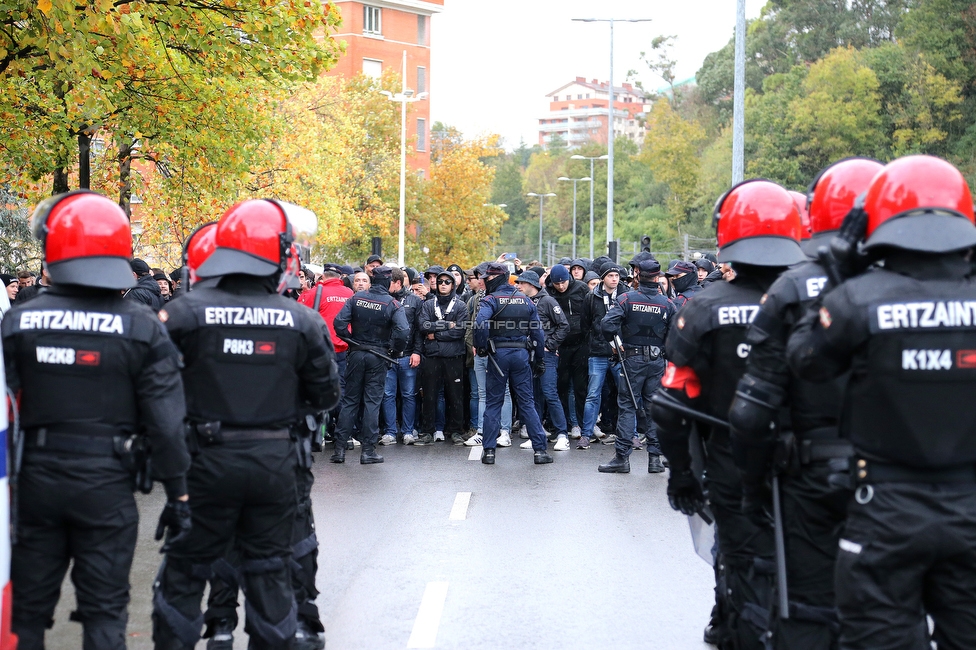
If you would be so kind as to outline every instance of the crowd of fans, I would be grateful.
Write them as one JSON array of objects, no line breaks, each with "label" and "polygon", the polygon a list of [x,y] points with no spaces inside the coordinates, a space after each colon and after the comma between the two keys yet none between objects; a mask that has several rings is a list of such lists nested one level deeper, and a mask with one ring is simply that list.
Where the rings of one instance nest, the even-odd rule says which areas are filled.
[{"label": "crowd of fans", "polygon": [[[486,398],[485,387],[489,359],[475,355],[470,324],[475,320],[488,261],[472,268],[431,266],[421,273],[413,268],[395,269],[402,288],[396,295],[405,308],[412,331],[409,344],[388,371],[381,420],[381,445],[424,445],[444,441],[471,446],[481,445]],[[618,265],[605,256],[594,260],[563,258],[549,270],[536,261],[526,264],[503,255],[498,261],[510,265],[512,281],[534,301],[546,327],[547,373],[537,382],[536,401],[555,451],[569,450],[573,439],[577,449],[588,449],[592,440],[610,444],[615,440],[617,408],[617,355],[598,330],[600,322],[615,299],[636,284],[634,269],[638,261],[652,256],[647,252],[638,254],[625,265]],[[303,266],[299,275],[300,287],[287,294],[320,312],[330,329],[337,354],[347,349],[331,328],[342,303],[356,292],[370,289],[372,270],[384,263],[380,257],[372,254],[361,268],[327,263],[319,275]],[[673,260],[659,279],[662,292],[680,307],[695,290],[710,282],[735,277],[729,265],[717,265],[711,253],[693,262]],[[182,268],[168,273],[136,258],[130,263],[137,285],[124,295],[158,310],[182,292]],[[0,274],[10,305],[32,300],[48,283],[47,275],[21,271],[15,275]],[[532,449],[509,390],[503,406],[498,446],[511,446],[514,436],[524,439],[523,448]],[[455,325],[445,330],[434,325],[446,319]],[[634,440],[636,446],[645,443],[642,435]],[[0,295],[0,312],[6,308]]]}]

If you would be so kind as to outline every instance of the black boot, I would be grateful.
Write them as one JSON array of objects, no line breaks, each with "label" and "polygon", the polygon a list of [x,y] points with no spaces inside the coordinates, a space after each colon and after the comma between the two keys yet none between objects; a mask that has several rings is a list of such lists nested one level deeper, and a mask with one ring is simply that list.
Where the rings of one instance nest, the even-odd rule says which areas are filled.
[{"label": "black boot", "polygon": [[299,617],[294,641],[290,650],[323,650],[325,647],[325,641],[324,634],[316,631],[305,621]]},{"label": "black boot", "polygon": [[630,469],[629,458],[620,456],[619,454],[615,454],[615,457],[609,462],[598,467],[598,471],[602,473],[629,473]]},{"label": "black boot", "polygon": [[346,446],[345,443],[337,439],[334,446],[334,451],[330,458],[330,462],[339,464],[344,463],[346,450]]},{"label": "black boot", "polygon": [[371,464],[378,464],[384,462],[384,458],[376,453],[374,447],[367,447],[364,445],[362,449],[360,462],[364,465]]},{"label": "black boot", "polygon": [[655,473],[663,473],[665,469],[660,456],[656,455],[649,454],[648,467],[648,473],[654,474]]},{"label": "black boot", "polygon": [[493,465],[495,462],[495,448],[489,448],[487,449],[483,449],[481,460],[482,463],[488,465]]},{"label": "black boot", "polygon": [[534,464],[538,465],[543,464],[548,464],[553,462],[553,458],[544,450],[540,451],[534,451]]},{"label": "black boot", "polygon": [[207,650],[232,650],[233,646],[233,633],[236,627],[236,622],[226,618],[222,618],[211,622],[208,630],[204,633],[209,635],[207,646]]}]

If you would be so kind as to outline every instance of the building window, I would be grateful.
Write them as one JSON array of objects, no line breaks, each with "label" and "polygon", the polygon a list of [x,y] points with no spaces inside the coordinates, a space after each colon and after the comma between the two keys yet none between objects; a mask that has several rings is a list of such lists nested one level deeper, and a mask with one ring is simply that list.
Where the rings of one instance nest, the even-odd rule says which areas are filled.
[{"label": "building window", "polygon": [[426,68],[418,66],[417,69],[417,94],[427,92],[426,85]]},{"label": "building window", "polygon": [[583,95],[582,94],[578,94],[577,97],[577,99],[583,99]]},{"label": "building window", "polygon": [[418,20],[417,39],[418,45],[424,46],[427,45],[427,17],[423,15],[418,15]]},{"label": "building window", "polygon": [[427,149],[426,118],[417,118],[417,146],[416,150],[421,152]]},{"label": "building window", "polygon": [[586,94],[585,97],[586,99],[590,99],[590,94]]},{"label": "building window", "polygon": [[566,101],[571,101],[572,98],[571,95],[566,95],[565,98]]},{"label": "building window", "polygon": [[363,33],[365,34],[382,35],[381,9],[377,7],[364,6],[364,24]]},{"label": "building window", "polygon": [[363,66],[362,70],[364,75],[376,79],[380,79],[382,76],[382,60],[369,59],[363,58]]}]

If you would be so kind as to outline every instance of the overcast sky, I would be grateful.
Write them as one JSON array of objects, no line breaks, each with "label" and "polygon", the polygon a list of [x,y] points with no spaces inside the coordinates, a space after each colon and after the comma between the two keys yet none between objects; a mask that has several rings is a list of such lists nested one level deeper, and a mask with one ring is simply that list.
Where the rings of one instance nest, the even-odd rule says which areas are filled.
[{"label": "overcast sky", "polygon": [[[650,51],[650,42],[657,35],[677,35],[678,80],[693,77],[707,54],[721,48],[734,33],[736,0],[673,0],[655,3],[642,0],[445,0],[445,11],[432,18],[431,118],[458,127],[468,138],[485,133],[501,133],[509,150],[517,146],[521,137],[530,145],[537,141],[537,120],[549,110],[545,95],[579,76],[606,81],[609,75],[609,24],[572,22],[571,18],[652,18],[650,23],[615,23],[614,85],[624,82],[629,69],[638,69],[646,88],[656,89],[665,83],[652,75],[639,58],[640,51]],[[766,0],[746,0],[747,18],[757,17]]]}]

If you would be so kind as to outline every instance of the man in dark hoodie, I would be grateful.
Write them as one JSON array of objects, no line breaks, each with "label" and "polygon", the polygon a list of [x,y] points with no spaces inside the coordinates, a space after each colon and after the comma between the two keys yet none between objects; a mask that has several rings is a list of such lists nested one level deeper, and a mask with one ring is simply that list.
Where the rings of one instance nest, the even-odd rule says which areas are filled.
[{"label": "man in dark hoodie", "polygon": [[126,290],[122,297],[132,300],[145,304],[157,312],[163,307],[165,303],[161,293],[160,288],[155,279],[153,279],[151,269],[145,261],[137,258],[131,261],[130,266],[137,283],[136,287]]},{"label": "man in dark hoodie", "polygon": [[[557,388],[558,347],[570,330],[568,321],[558,303],[542,288],[539,278],[535,273],[527,271],[518,277],[517,282],[521,291],[530,298],[536,306],[545,336],[545,369],[541,377],[535,378],[535,406],[541,422],[544,416],[544,407],[548,406],[552,423],[556,430],[557,442],[564,441],[561,446],[568,450],[567,424]],[[530,439],[520,446],[527,449],[533,445]]]},{"label": "man in dark hoodie", "polygon": [[454,444],[463,444],[463,376],[465,368],[465,322],[467,318],[466,304],[455,292],[456,284],[453,274],[448,271],[442,271],[436,276],[434,298],[424,302],[418,318],[418,336],[424,361],[421,373],[423,396],[421,424],[421,440],[425,443],[433,442],[439,392],[443,389],[445,398],[445,430]]},{"label": "man in dark hoodie", "polygon": [[[581,436],[577,444],[577,449],[588,449],[590,441],[594,436],[596,420],[601,408],[603,389],[608,373],[616,373],[618,364],[613,362],[614,353],[609,343],[602,335],[602,321],[616,301],[617,297],[627,291],[627,286],[620,283],[621,268],[609,261],[602,267],[600,286],[587,295],[588,306],[587,313],[589,320],[588,328],[590,333],[588,345],[588,374],[587,391],[582,422]],[[601,432],[599,438],[605,437]]]},{"label": "man in dark hoodie", "polygon": [[[401,430],[404,444],[415,444],[414,432],[418,424],[416,403],[418,375],[421,363],[420,346],[416,336],[419,314],[425,301],[413,293],[407,285],[407,273],[393,266],[391,274],[391,282],[393,286],[400,279],[401,290],[393,297],[400,301],[409,329],[406,347],[403,351],[394,357],[397,363],[387,370],[384,391],[383,409],[384,430],[380,442],[381,446],[396,444],[398,420],[402,422]],[[397,398],[398,392],[401,399],[400,419],[397,418]]]},{"label": "man in dark hoodie", "polygon": [[551,269],[547,288],[551,287],[550,295],[556,300],[569,322],[570,332],[559,348],[559,364],[557,370],[557,389],[562,400],[567,421],[572,421],[569,408],[569,392],[571,388],[575,398],[575,421],[582,423],[584,418],[583,410],[585,405],[588,380],[588,324],[586,316],[588,287],[583,283],[570,277],[569,271],[563,265],[556,265]]},{"label": "man in dark hoodie", "polygon": [[673,300],[675,307],[679,309],[693,297],[693,295],[703,288],[698,282],[697,267],[690,262],[683,261],[679,261],[665,274],[670,280],[673,288],[677,295]]}]

